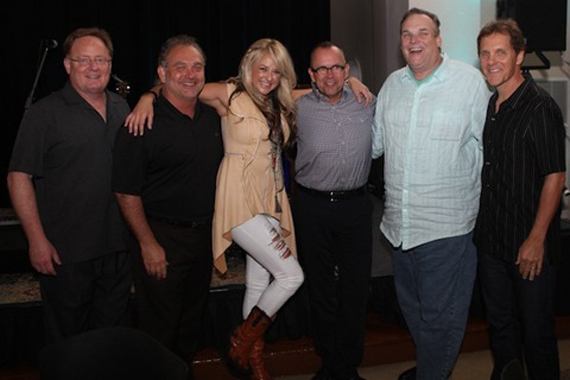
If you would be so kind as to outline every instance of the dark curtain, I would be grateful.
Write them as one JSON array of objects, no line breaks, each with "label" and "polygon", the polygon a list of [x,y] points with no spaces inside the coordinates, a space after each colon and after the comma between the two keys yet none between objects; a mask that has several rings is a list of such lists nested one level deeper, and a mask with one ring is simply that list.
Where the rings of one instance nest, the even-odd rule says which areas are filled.
[{"label": "dark curtain", "polygon": [[[1,102],[5,123],[1,131],[0,167],[2,179],[0,187],[0,207],[10,207],[4,180],[12,147],[23,112],[26,100],[31,90],[45,45],[43,41],[55,39],[60,45],[47,54],[34,99],[38,99],[62,87],[67,78],[62,64],[63,54],[61,45],[69,32],[78,27],[97,26],[104,28],[110,33],[114,43],[113,74],[130,84],[129,104],[134,105],[140,94],[151,86],[155,78],[156,58],[161,43],[170,36],[183,33],[195,36],[207,55],[207,81],[217,81],[236,75],[239,62],[247,47],[257,39],[267,37],[278,39],[290,50],[301,85],[310,83],[307,71],[310,50],[317,42],[330,39],[330,0],[141,0],[137,1],[99,0],[95,2],[28,0],[10,2],[3,13],[4,37],[5,91],[9,92],[8,101]],[[113,81],[109,87],[115,88]]]}]

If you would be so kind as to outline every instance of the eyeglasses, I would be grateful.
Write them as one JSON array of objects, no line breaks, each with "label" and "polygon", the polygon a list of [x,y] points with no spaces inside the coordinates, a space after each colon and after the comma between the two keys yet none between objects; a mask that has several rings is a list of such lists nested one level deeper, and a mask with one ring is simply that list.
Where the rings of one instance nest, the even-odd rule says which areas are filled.
[{"label": "eyeglasses", "polygon": [[66,57],[71,61],[77,63],[79,66],[86,67],[90,66],[93,62],[97,65],[95,66],[103,67],[109,64],[113,60],[108,58],[102,57],[96,57],[92,59],[88,57],[80,57],[76,59],[70,57]]},{"label": "eyeglasses", "polygon": [[342,72],[345,68],[345,65],[339,65],[337,64],[330,67],[322,66],[315,68],[311,68],[312,71],[320,75],[324,75],[328,73],[329,71],[333,73],[334,74],[338,74]]}]

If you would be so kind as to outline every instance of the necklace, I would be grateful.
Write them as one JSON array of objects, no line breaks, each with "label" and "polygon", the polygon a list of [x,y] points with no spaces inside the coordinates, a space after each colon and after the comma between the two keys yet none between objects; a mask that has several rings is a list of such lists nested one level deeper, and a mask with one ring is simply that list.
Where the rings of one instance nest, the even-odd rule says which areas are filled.
[{"label": "necklace", "polygon": [[278,195],[284,188],[283,170],[282,168],[281,153],[282,151],[281,146],[282,134],[274,130],[272,134],[271,145],[271,159],[274,179],[275,187],[275,212],[280,213],[283,211],[278,200]]}]

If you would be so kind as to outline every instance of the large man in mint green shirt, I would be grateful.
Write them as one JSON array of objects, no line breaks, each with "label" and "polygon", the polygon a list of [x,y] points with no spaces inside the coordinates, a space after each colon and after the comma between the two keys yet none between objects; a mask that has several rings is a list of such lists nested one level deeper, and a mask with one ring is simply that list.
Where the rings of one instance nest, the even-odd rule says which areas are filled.
[{"label": "large man in mint green shirt", "polygon": [[440,51],[439,19],[432,13],[414,8],[404,15],[401,25],[401,47],[407,66],[392,73],[379,92],[373,129],[373,157],[385,156],[385,210],[380,229],[395,248],[393,257],[395,284],[399,303],[417,348],[417,368],[402,374],[401,379],[445,379],[450,376],[463,338],[476,270],[476,251],[471,239],[479,204],[481,166],[483,161],[481,140],[488,100],[490,95],[480,71],[469,65],[450,59]]}]

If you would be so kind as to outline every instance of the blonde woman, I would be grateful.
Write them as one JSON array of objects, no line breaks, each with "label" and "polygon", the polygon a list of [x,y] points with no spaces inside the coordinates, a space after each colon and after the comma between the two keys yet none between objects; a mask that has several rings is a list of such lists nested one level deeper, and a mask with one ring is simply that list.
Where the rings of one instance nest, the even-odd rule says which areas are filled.
[{"label": "blonde woman", "polygon": [[226,269],[224,253],[233,240],[246,251],[246,288],[243,309],[245,322],[238,327],[232,335],[228,363],[238,372],[247,373],[250,365],[254,379],[269,379],[261,358],[264,344],[263,334],[279,309],[295,292],[303,282],[303,273],[297,259],[292,217],[284,183],[281,161],[281,152],[295,140],[295,110],[292,95],[297,80],[289,53],[280,42],[270,39],[263,39],[256,42],[247,50],[240,64],[239,75],[225,83],[207,85],[202,94],[203,101],[213,106],[222,118],[222,130],[225,154],[218,172],[213,233],[214,266],[223,273]]}]

